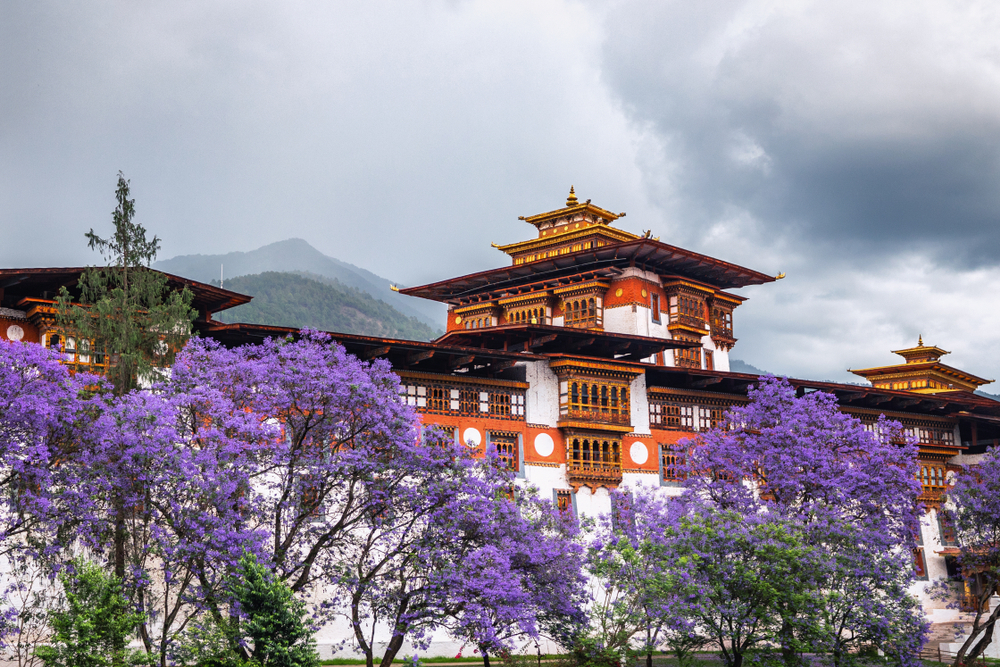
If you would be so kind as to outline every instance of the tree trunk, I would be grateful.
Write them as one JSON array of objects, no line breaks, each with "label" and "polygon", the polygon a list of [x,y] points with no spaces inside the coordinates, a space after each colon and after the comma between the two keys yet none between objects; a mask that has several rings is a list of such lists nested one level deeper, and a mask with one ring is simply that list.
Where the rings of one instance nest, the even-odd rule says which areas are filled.
[{"label": "tree trunk", "polygon": [[653,667],[653,654],[651,650],[647,653],[646,660],[646,667]]},{"label": "tree trunk", "polygon": [[490,667],[490,660],[489,655],[487,651],[481,648],[481,652],[483,657],[483,661],[484,667]]},{"label": "tree trunk", "polygon": [[956,657],[955,667],[960,667],[961,664],[970,665],[984,652],[992,642],[994,629],[1000,618],[1000,604],[992,612],[983,625],[979,627],[980,632],[972,634],[964,644]]},{"label": "tree trunk", "polygon": [[396,631],[393,635],[388,644],[380,665],[380,667],[391,667],[394,659],[401,647],[404,640],[404,633]]},{"label": "tree trunk", "polygon": [[[114,573],[120,585],[124,586],[125,572],[125,527],[124,502],[119,492],[116,496],[113,504],[115,515],[113,542]],[[113,667],[120,667],[124,664],[121,655],[125,648],[125,642],[116,637],[113,648],[114,652],[112,663]]]},{"label": "tree trunk", "polygon": [[779,639],[781,642],[781,649],[782,661],[786,667],[795,667],[798,663],[797,655],[793,647],[794,643],[794,629],[789,621],[783,620],[781,629],[779,632]]}]

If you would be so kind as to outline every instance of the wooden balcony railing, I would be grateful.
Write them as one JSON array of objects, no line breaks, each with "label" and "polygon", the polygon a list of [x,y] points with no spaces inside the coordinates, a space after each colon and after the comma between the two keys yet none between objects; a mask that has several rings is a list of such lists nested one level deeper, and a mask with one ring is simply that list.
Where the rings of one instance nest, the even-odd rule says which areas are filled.
[{"label": "wooden balcony railing", "polygon": [[622,472],[620,463],[613,463],[593,461],[576,461],[572,460],[567,463],[567,475],[570,485],[576,489],[582,486],[589,486],[594,489],[600,486],[604,486],[608,488],[614,488],[622,482]]},{"label": "wooden balcony railing", "polygon": [[584,421],[596,423],[618,425],[628,425],[631,423],[629,414],[625,413],[613,413],[609,411],[597,409],[593,410],[579,409],[566,409],[560,416],[560,420]]}]

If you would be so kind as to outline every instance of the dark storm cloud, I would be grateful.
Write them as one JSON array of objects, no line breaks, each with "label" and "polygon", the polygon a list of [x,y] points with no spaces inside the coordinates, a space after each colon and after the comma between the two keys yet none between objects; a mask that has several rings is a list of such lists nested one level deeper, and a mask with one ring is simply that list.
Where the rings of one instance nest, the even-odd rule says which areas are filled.
[{"label": "dark storm cloud", "polygon": [[606,78],[637,121],[653,124],[674,159],[684,166],[670,177],[679,205],[672,213],[700,227],[735,207],[764,222],[772,233],[795,235],[826,254],[832,247],[865,262],[887,252],[922,251],[935,261],[959,265],[998,264],[1000,252],[1000,102],[995,91],[997,58],[989,37],[996,18],[977,15],[975,4],[941,13],[917,2],[908,13],[901,4],[841,3],[671,3],[623,2],[610,17],[605,52]]}]

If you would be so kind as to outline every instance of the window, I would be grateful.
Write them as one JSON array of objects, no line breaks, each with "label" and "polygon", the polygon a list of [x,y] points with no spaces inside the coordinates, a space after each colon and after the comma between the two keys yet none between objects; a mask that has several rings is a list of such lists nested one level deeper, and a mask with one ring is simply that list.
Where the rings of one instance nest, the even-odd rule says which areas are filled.
[{"label": "window", "polygon": [[[674,350],[674,358],[675,366],[680,367],[701,369],[702,365],[702,347],[692,347],[690,348],[678,348]],[[679,341],[697,343],[701,341],[691,336],[680,335],[675,332],[674,337]]]},{"label": "window", "polygon": [[488,415],[495,418],[523,421],[525,414],[525,395],[522,389],[502,387],[488,387],[482,388],[465,385],[450,385],[443,383],[424,384],[408,383],[405,377],[399,387],[400,401],[422,412],[476,416]]},{"label": "window", "polygon": [[674,430],[693,430],[694,422],[693,416],[694,410],[693,406],[655,399],[651,399],[649,405],[651,427]]},{"label": "window", "polygon": [[660,445],[661,467],[662,477],[660,482],[680,482],[685,479],[683,458],[681,454],[670,449],[670,445]]},{"label": "window", "polygon": [[939,509],[937,515],[939,529],[940,541],[943,546],[957,546],[957,536],[954,525],[946,514]]},{"label": "window", "polygon": [[698,408],[698,431],[705,431],[715,428],[724,419],[724,409],[720,407],[708,407],[702,406]]},{"label": "window", "polygon": [[495,447],[499,457],[504,466],[516,472],[520,470],[520,455],[517,435],[512,433],[490,433],[490,441]]},{"label": "window", "polygon": [[652,321],[659,324],[661,320],[660,315],[660,298],[658,294],[651,294],[651,302],[650,304]]},{"label": "window", "polygon": [[721,308],[714,308],[712,312],[712,335],[727,338],[731,338],[733,334],[732,329],[732,313],[730,310]]},{"label": "window", "polygon": [[575,517],[576,513],[575,505],[572,491],[567,489],[554,489],[554,500],[557,510],[561,513],[569,514]]},{"label": "window", "polygon": [[913,549],[913,566],[917,578],[921,580],[927,580],[928,578],[923,547],[917,547]]},{"label": "window", "polygon": [[612,439],[590,438],[577,436],[573,438],[568,449],[569,459],[568,468],[572,470],[597,471],[615,469],[620,475],[620,441]]},{"label": "window", "polygon": [[705,349],[704,353],[705,363],[705,368],[708,370],[714,370],[714,365],[713,352]]},{"label": "window", "polygon": [[566,394],[561,396],[561,416],[572,418],[592,420],[616,424],[630,424],[630,411],[629,390],[627,386],[602,382],[574,379],[566,382]]},{"label": "window", "polygon": [[587,328],[596,327],[601,325],[600,308],[600,300],[593,297],[575,297],[577,298],[567,299],[563,301],[564,325],[579,328]]}]

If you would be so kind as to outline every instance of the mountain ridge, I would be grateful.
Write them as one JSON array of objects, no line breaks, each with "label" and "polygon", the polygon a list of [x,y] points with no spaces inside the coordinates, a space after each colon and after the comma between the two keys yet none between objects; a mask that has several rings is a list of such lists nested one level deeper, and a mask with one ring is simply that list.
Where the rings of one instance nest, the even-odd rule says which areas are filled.
[{"label": "mountain ridge", "polygon": [[268,272],[293,273],[305,272],[336,280],[343,286],[360,290],[387,304],[404,315],[416,318],[435,330],[442,327],[446,317],[446,307],[441,304],[398,294],[390,289],[393,282],[365,269],[324,254],[300,238],[292,238],[262,246],[254,250],[207,255],[199,254],[180,255],[152,263],[153,268],[202,282],[219,284],[220,276],[224,287],[237,277]]},{"label": "mountain ridge", "polygon": [[325,278],[320,280],[290,272],[265,272],[233,278],[226,284],[234,290],[254,297],[251,302],[217,313],[214,318],[221,323],[245,323],[314,329],[387,338],[397,338],[426,341],[436,338],[442,334],[418,319],[403,314],[391,306],[358,289],[346,286],[335,279]]}]

